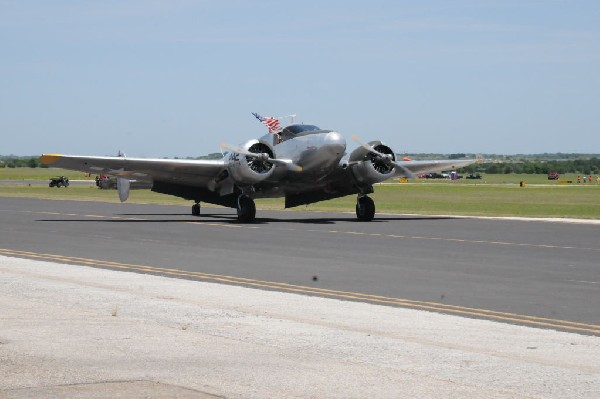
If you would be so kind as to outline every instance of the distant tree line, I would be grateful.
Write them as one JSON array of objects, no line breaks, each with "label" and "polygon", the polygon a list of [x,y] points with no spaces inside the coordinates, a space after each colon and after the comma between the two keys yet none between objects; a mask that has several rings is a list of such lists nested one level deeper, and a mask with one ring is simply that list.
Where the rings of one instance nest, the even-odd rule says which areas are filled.
[{"label": "distant tree line", "polygon": [[[513,160],[507,161],[486,162],[471,165],[461,169],[461,173],[511,174],[509,173],[524,174],[546,174],[551,171],[555,171],[560,174],[571,173],[578,173],[588,175],[595,174],[600,174],[600,158],[596,157],[587,159],[545,160],[528,159],[517,161]],[[47,165],[40,164],[39,157],[35,156],[31,157],[22,157],[0,156],[0,168],[6,168],[27,167],[34,168],[38,167],[47,168]],[[220,152],[203,156],[194,158],[188,157],[185,159],[219,159],[223,156]],[[447,159],[455,159],[464,158],[464,154],[450,154]]]},{"label": "distant tree line", "polygon": [[39,157],[36,156],[32,157],[12,157],[2,156],[0,159],[0,168],[12,168],[23,167],[38,168],[36,167],[48,168],[48,166],[44,165],[39,162]]},{"label": "distant tree line", "polygon": [[600,158],[594,157],[589,159],[562,160],[560,161],[532,161],[510,162],[499,162],[474,164],[460,170],[464,173],[511,174],[509,173],[523,174],[546,174],[552,171],[556,171],[560,174],[571,173],[577,173],[587,175],[600,174]]}]

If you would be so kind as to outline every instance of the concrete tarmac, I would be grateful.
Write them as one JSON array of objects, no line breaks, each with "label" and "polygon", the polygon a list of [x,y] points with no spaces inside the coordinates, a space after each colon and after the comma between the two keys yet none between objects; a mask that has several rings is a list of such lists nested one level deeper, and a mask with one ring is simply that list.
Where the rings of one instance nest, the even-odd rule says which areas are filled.
[{"label": "concrete tarmac", "polygon": [[216,281],[263,288],[415,308],[583,333],[600,335],[600,292],[600,226],[594,225],[391,215],[379,215],[370,223],[356,222],[353,214],[329,213],[258,211],[257,224],[239,225],[233,209],[203,208],[201,217],[191,217],[189,207],[68,201],[54,201],[17,198],[0,198],[0,247],[6,255],[50,259],[61,262],[87,264],[208,281]]},{"label": "concrete tarmac", "polygon": [[600,337],[540,329],[416,310],[226,285],[0,256],[0,398],[18,399],[48,397],[90,398],[285,398],[292,397],[335,398],[597,398],[600,391]]}]

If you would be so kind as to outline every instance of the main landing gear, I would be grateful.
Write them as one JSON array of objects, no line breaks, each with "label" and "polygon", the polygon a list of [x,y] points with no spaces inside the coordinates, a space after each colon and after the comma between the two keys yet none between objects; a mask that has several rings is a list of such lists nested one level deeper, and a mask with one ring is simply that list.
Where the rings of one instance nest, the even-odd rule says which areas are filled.
[{"label": "main landing gear", "polygon": [[200,214],[201,206],[200,208],[200,203],[196,202],[192,207],[192,215],[197,216],[201,215]]},{"label": "main landing gear", "polygon": [[[238,221],[242,223],[250,223],[254,222],[256,213],[256,209],[255,204],[252,198],[246,195],[240,195],[237,200],[237,213]],[[195,203],[192,207],[191,212],[193,216],[199,216],[201,208],[200,203]]]},{"label": "main landing gear", "polygon": [[237,209],[238,221],[242,223],[250,223],[255,220],[256,210],[255,204],[252,198],[246,195],[239,195],[237,203]]},{"label": "main landing gear", "polygon": [[373,220],[375,213],[375,205],[373,200],[369,197],[365,195],[360,195],[357,200],[356,209],[356,213],[358,221],[369,221]]}]

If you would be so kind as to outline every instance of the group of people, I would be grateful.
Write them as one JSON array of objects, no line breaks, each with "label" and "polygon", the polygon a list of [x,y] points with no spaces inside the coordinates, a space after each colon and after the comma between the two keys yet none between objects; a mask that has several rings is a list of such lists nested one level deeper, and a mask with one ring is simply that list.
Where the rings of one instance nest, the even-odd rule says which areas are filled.
[{"label": "group of people", "polygon": [[[589,176],[583,175],[583,183],[592,183],[592,177],[590,174]],[[581,183],[582,182],[582,178],[579,174],[577,177],[577,183]],[[597,176],[596,180],[600,185],[600,176]]]}]

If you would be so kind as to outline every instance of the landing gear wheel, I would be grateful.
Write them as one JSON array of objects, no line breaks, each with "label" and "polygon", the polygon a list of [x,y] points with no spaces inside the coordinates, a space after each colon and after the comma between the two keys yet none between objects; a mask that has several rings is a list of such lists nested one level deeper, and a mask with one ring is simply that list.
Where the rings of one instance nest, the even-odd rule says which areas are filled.
[{"label": "landing gear wheel", "polygon": [[237,213],[238,215],[238,221],[242,223],[250,223],[254,221],[256,212],[255,204],[252,198],[245,195],[241,195],[238,199]]},{"label": "landing gear wheel", "polygon": [[375,205],[373,201],[370,197],[366,196],[362,196],[357,199],[356,211],[357,219],[360,221],[369,221],[373,220],[375,213]]},{"label": "landing gear wheel", "polygon": [[192,215],[197,216],[201,215],[200,214],[200,205],[201,204],[197,203],[192,206]]}]

